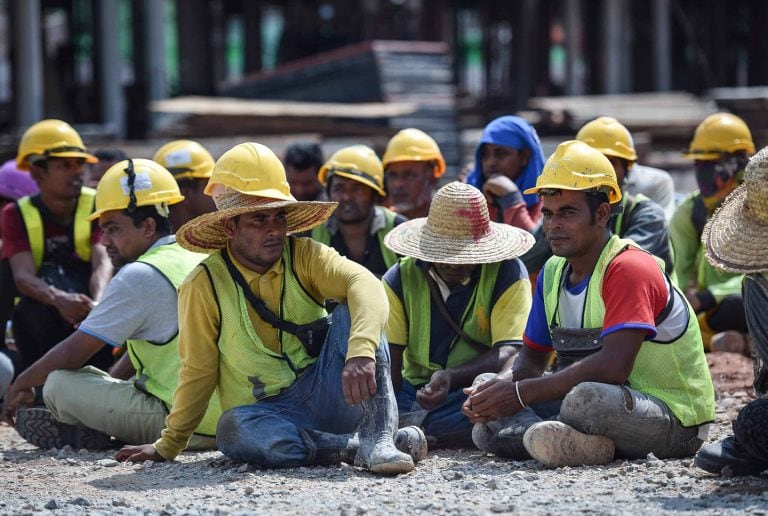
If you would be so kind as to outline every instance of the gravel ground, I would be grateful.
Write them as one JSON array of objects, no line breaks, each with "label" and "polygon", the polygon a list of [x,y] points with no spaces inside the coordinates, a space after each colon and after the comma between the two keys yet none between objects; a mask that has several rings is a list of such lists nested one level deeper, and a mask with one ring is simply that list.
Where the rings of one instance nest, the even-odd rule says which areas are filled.
[{"label": "gravel ground", "polygon": [[[692,466],[692,460],[659,460],[653,457],[635,461],[616,461],[604,467],[546,469],[533,461],[517,462],[499,459],[477,451],[436,450],[411,473],[394,477],[379,477],[351,466],[263,470],[228,460],[219,452],[185,453],[174,463],[119,464],[112,459],[113,452],[91,452],[65,449],[41,451],[26,443],[10,427],[0,425],[0,514],[29,514],[48,511],[60,514],[212,514],[362,514],[567,513],[580,512],[610,514],[656,514],[690,512],[713,514],[768,514],[768,484],[765,476],[723,478],[712,476]],[[750,398],[748,389],[732,390],[749,384],[749,379],[727,375],[728,384],[719,385],[718,418],[709,439],[714,440],[729,433],[730,421]],[[749,365],[739,357],[730,357],[727,365]]]}]

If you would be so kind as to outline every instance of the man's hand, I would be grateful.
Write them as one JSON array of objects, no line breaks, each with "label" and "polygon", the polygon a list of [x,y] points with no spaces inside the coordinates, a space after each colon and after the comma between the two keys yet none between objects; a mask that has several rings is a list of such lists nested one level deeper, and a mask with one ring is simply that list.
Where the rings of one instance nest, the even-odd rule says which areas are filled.
[{"label": "man's hand", "polygon": [[509,177],[501,175],[496,175],[487,179],[482,188],[483,192],[490,203],[495,199],[499,198],[512,193],[519,191],[517,186]]},{"label": "man's hand", "polygon": [[462,412],[474,423],[486,423],[501,417],[514,415],[523,408],[518,403],[513,381],[498,376],[471,389],[464,389],[469,396],[462,408]]},{"label": "man's hand", "polygon": [[61,293],[56,295],[55,300],[55,306],[63,318],[69,323],[74,325],[82,321],[89,313],[94,306],[94,303],[87,295],[79,293]]},{"label": "man's hand", "polygon": [[148,460],[160,462],[165,460],[156,450],[152,444],[144,444],[146,445],[129,446],[125,446],[119,450],[115,456],[115,460],[122,462],[142,462]]},{"label": "man's hand", "polygon": [[377,386],[375,376],[376,365],[374,359],[363,357],[355,357],[348,360],[347,361],[342,372],[342,384],[345,401],[349,406],[354,406],[369,399],[375,394]]},{"label": "man's hand", "polygon": [[432,375],[429,383],[416,392],[416,399],[420,406],[427,410],[432,410],[444,403],[447,398],[450,391],[451,383],[451,377],[450,372],[443,370],[438,370]]},{"label": "man's hand", "polygon": [[11,385],[4,397],[2,420],[12,426],[16,425],[14,420],[16,411],[20,406],[33,406],[35,398],[34,388],[22,389],[15,386]]}]

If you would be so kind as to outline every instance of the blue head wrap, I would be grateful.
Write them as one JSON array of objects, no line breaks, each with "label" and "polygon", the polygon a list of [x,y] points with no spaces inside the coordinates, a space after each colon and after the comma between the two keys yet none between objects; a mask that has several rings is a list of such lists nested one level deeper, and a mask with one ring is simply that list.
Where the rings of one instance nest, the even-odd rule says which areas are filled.
[{"label": "blue head wrap", "polygon": [[[541,174],[545,161],[540,141],[534,127],[522,118],[515,116],[502,116],[489,123],[485,128],[476,151],[474,169],[468,177],[467,182],[481,190],[486,179],[483,174],[481,157],[483,145],[487,143],[495,144],[519,150],[528,149],[531,155],[527,165],[522,171],[518,178],[514,180],[521,192],[535,186],[537,178]],[[539,201],[537,194],[522,194],[527,206],[536,205]]]}]

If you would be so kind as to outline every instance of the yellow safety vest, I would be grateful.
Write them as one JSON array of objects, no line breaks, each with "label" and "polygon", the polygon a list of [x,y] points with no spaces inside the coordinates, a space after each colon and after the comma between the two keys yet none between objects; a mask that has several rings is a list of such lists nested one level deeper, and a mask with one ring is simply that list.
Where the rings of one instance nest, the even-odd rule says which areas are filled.
[{"label": "yellow safety vest", "polygon": [[[74,248],[77,255],[85,262],[90,262],[91,254],[91,222],[86,219],[93,211],[96,190],[83,186],[77,204],[74,220]],[[26,230],[34,263],[37,270],[42,266],[45,250],[45,243],[43,223],[40,212],[31,201],[31,197],[27,196],[22,198],[17,202]]]},{"label": "yellow safety vest", "polygon": [[[662,343],[651,341],[644,341],[636,357],[628,379],[629,387],[658,398],[664,402],[685,427],[695,426],[715,420],[714,390],[708,366],[704,354],[701,336],[695,314],[688,304],[689,317],[686,331],[675,341]],[[598,329],[604,327],[605,307],[601,293],[605,272],[614,258],[631,246],[640,249],[633,241],[613,235],[608,241],[599,258],[588,284],[581,328]],[[544,265],[543,295],[547,321],[559,322],[557,309],[563,273],[567,265],[567,259],[553,255]]]}]

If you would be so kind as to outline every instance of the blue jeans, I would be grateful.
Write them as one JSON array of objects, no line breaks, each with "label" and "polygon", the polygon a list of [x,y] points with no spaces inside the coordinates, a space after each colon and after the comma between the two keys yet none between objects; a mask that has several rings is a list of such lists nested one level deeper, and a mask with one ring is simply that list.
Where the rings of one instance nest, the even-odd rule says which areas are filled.
[{"label": "blue jeans", "polygon": [[[467,446],[472,447],[471,435],[473,426],[467,417],[462,414],[461,409],[463,404],[467,397],[461,388],[455,391],[450,392],[445,402],[436,408],[427,412],[421,426],[427,436],[431,436],[437,439],[436,446]],[[421,410],[416,400],[417,388],[403,379],[401,388],[396,394],[398,410],[401,414]]]},{"label": "blue jeans", "polygon": [[[345,364],[351,321],[347,304],[339,304],[333,312],[331,324],[321,352],[316,362],[305,370],[295,383],[278,394],[253,404],[233,408],[223,413],[217,426],[217,445],[221,452],[233,459],[269,467],[296,467],[311,464],[314,454],[314,444],[308,437],[306,430],[313,430],[333,434],[351,434],[355,432],[363,413],[362,406],[349,407],[344,400],[341,375]],[[389,349],[383,334],[375,355],[377,363],[384,361],[389,365]]]}]

